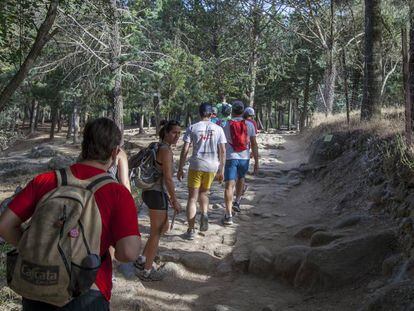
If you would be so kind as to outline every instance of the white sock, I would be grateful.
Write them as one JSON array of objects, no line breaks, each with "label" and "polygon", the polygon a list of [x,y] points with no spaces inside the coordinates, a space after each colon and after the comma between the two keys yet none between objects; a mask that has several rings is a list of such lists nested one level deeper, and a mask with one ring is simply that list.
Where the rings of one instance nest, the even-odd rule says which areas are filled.
[{"label": "white sock", "polygon": [[140,255],[137,260],[140,264],[144,264],[146,261],[146,257],[142,255]]},{"label": "white sock", "polygon": [[236,198],[235,202],[239,204],[240,204],[241,198],[242,197],[236,197]]},{"label": "white sock", "polygon": [[149,276],[150,272],[151,274],[152,269],[153,268],[149,269],[144,269],[144,272],[145,276]]}]

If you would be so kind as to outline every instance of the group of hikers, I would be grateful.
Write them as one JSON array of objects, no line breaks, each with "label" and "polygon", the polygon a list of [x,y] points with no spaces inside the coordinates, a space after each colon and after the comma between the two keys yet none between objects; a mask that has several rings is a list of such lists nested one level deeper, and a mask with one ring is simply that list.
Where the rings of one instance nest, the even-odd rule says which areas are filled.
[{"label": "group of hikers", "polygon": [[[178,200],[173,179],[174,165],[172,146],[177,144],[181,133],[180,123],[173,120],[164,123],[159,131],[159,142],[155,142],[153,170],[157,172],[155,181],[145,187],[142,192],[142,201],[148,206],[150,222],[150,235],[142,252],[136,207],[131,192],[127,155],[121,148],[121,132],[114,122],[107,118],[98,118],[88,122],[84,128],[81,152],[78,162],[65,169],[40,174],[30,181],[27,186],[14,197],[0,217],[0,237],[16,248],[7,254],[7,281],[9,286],[22,296],[23,310],[109,310],[112,282],[112,259],[122,262],[134,262],[137,276],[144,281],[156,281],[164,278],[164,273],[154,262],[158,249],[160,237],[169,229],[168,208],[172,206],[175,215],[180,212],[181,206]],[[256,139],[257,127],[252,119],[255,111],[238,100],[230,104],[225,103],[215,106],[203,102],[199,107],[200,121],[189,126],[184,135],[176,179],[181,180],[185,177],[184,168],[189,151],[192,146],[187,174],[188,188],[187,212],[188,228],[183,237],[189,240],[195,239],[196,206],[198,201],[201,212],[199,230],[208,231],[209,190],[214,180],[225,183],[224,199],[225,209],[222,221],[223,226],[232,225],[234,213],[240,212],[240,202],[245,189],[245,176],[248,171],[251,155],[254,159],[254,174],[259,170],[258,149]]]}]

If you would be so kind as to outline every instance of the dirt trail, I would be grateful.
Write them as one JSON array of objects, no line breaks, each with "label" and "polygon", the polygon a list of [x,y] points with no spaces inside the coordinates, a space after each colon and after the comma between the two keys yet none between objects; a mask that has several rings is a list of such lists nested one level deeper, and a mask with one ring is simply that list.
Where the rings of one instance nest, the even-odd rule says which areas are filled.
[{"label": "dirt trail", "polygon": [[[112,303],[113,310],[187,310],[261,310],[267,306],[273,310],[318,310],[319,306],[311,307],[307,302],[311,298],[276,280],[272,277],[257,277],[243,272],[252,248],[261,245],[272,252],[282,247],[294,243],[298,245],[298,241],[292,241],[293,229],[297,225],[320,216],[323,209],[312,204],[312,197],[317,195],[320,190],[317,185],[303,181],[300,172],[293,169],[306,162],[305,146],[297,135],[289,134],[260,134],[258,139],[261,159],[261,172],[258,177],[248,176],[247,180],[249,187],[242,202],[242,211],[232,227],[223,227],[220,222],[224,212],[223,205],[223,187],[215,183],[211,190],[209,215],[210,219],[210,227],[206,233],[199,233],[194,241],[186,241],[181,236],[186,230],[185,212],[177,217],[175,228],[161,239],[160,256],[169,274],[163,282],[146,283],[140,284],[130,271],[132,280],[126,280],[122,274],[118,273],[114,288]],[[149,223],[145,210],[140,213],[140,223],[144,241],[147,237]],[[185,206],[187,195],[185,183],[178,185],[178,192],[182,205]],[[336,311],[341,309],[335,302]],[[128,272],[127,266],[121,267]]]},{"label": "dirt trail", "polygon": [[[279,249],[287,245],[306,243],[292,237],[300,224],[322,217],[329,204],[318,183],[306,180],[300,171],[295,169],[307,161],[305,145],[297,134],[269,134],[261,133],[258,138],[261,167],[259,176],[247,176],[248,189],[242,201],[242,212],[236,217],[234,226],[224,228],[221,222],[223,215],[223,186],[215,182],[211,190],[209,217],[209,230],[204,233],[198,233],[194,241],[183,240],[182,235],[186,230],[185,210],[177,217],[174,229],[161,238],[159,257],[169,275],[161,282],[141,283],[135,275],[131,265],[116,265],[114,288],[111,303],[112,310],[296,310],[355,310],[355,305],[359,298],[352,289],[314,295],[309,295],[295,289],[290,285],[274,278],[270,270],[259,277],[246,272],[252,250],[259,246],[272,254]],[[47,158],[29,159],[28,154],[31,147],[39,141],[44,142],[42,137],[38,140],[21,142],[4,157],[0,158],[0,170],[8,169],[9,163],[36,164],[47,162]],[[0,178],[0,196],[8,196],[17,184],[23,184],[33,177],[34,171],[27,171],[25,176],[5,177]],[[54,143],[54,147],[62,154],[74,156],[79,152],[79,145],[70,145],[63,137]],[[130,130],[125,136],[135,147],[147,145],[151,141],[155,141],[155,136],[147,135],[139,136]],[[140,229],[145,243],[149,230],[149,221],[146,208],[142,208],[139,215]],[[186,183],[177,182],[177,193],[184,208],[186,204],[187,194]],[[180,146],[175,151],[177,161]]]}]

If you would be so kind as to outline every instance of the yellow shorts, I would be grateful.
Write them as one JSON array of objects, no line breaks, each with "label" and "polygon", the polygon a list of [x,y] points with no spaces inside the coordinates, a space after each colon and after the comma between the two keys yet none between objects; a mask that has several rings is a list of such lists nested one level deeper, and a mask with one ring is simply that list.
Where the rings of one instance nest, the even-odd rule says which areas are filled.
[{"label": "yellow shorts", "polygon": [[188,173],[188,187],[191,188],[197,189],[201,188],[204,189],[210,189],[212,183],[215,177],[216,173],[198,171],[190,169]]}]

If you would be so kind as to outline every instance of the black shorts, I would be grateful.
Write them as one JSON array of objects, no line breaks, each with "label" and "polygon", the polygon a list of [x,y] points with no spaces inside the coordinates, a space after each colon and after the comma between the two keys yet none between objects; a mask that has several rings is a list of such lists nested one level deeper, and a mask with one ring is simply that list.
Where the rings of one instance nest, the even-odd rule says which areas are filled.
[{"label": "black shorts", "polygon": [[56,307],[56,306],[37,301],[35,301],[24,298],[22,300],[23,311],[110,311],[109,303],[103,296],[100,291],[92,289],[80,296],[75,298],[70,302],[66,305],[62,307]]},{"label": "black shorts", "polygon": [[143,202],[147,205],[149,209],[158,210],[168,210],[168,197],[166,193],[155,190],[147,190],[142,193],[142,198]]}]

